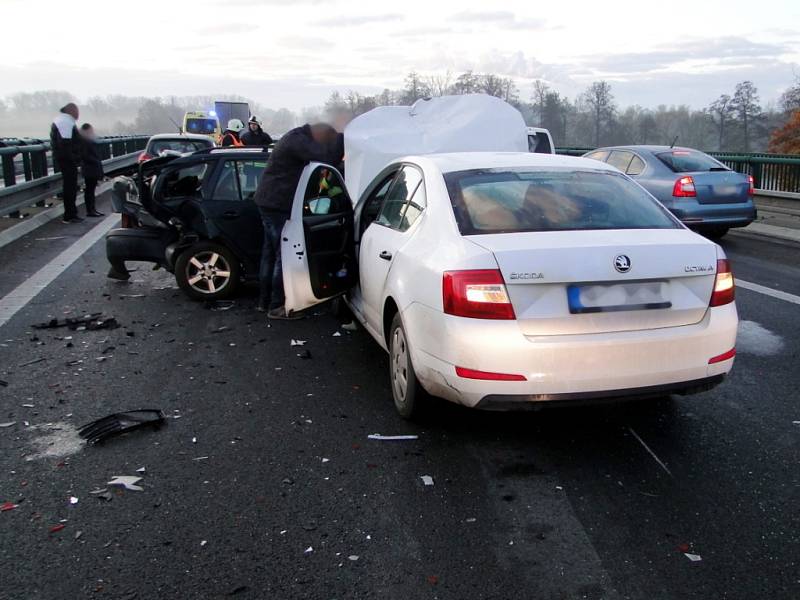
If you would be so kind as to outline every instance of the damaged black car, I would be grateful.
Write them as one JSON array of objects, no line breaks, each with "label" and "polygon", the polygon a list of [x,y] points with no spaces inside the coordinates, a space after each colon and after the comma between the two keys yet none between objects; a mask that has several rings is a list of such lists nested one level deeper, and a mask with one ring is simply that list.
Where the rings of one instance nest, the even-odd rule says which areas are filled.
[{"label": "damaged black car", "polygon": [[106,237],[106,253],[111,266],[108,277],[125,280],[130,277],[127,261],[151,262],[173,273],[180,288],[194,299],[215,300],[231,296],[244,281],[257,280],[263,233],[260,217],[253,198],[269,154],[261,148],[216,148],[185,155],[163,156],[141,163],[135,176],[115,179],[112,197],[115,211],[122,213],[121,227],[111,230]]}]

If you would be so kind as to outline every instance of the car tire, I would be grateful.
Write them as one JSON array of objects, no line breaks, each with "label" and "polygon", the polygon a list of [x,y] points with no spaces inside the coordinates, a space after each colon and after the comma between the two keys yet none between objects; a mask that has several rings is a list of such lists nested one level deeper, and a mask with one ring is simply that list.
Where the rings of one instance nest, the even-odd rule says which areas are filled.
[{"label": "car tire", "polygon": [[728,227],[720,227],[718,228],[712,229],[706,232],[706,236],[710,239],[714,240],[718,240],[724,237],[728,233],[729,229]]},{"label": "car tire", "polygon": [[241,271],[239,261],[231,251],[223,245],[215,242],[203,241],[194,244],[182,252],[176,260],[174,273],[179,287],[190,297],[194,299],[212,301],[226,298],[234,294],[240,283]]},{"label": "car tire", "polygon": [[392,394],[396,410],[403,418],[411,420],[418,418],[422,415],[428,400],[427,394],[418,381],[412,364],[407,335],[402,322],[401,316],[398,312],[394,317],[390,328],[389,343],[389,371]]}]

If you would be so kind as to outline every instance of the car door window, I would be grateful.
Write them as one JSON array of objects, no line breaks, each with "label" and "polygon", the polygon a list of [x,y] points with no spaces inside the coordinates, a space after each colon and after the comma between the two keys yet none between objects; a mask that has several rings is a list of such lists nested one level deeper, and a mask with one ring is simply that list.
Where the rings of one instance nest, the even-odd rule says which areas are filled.
[{"label": "car door window", "polygon": [[631,176],[635,176],[641,174],[645,168],[645,164],[643,160],[638,156],[634,155],[627,169],[626,173]]},{"label": "car door window", "polygon": [[625,173],[633,157],[632,152],[616,150],[612,151],[607,161],[608,164],[617,168]]},{"label": "car door window", "polygon": [[375,223],[395,229],[403,230],[403,223],[405,210],[408,202],[413,196],[422,180],[422,176],[419,170],[410,166],[404,166],[398,174],[383,203],[380,213]]},{"label": "car door window", "polygon": [[303,211],[304,215],[320,215],[339,214],[345,212],[348,208],[349,200],[346,194],[344,185],[335,170],[325,166],[320,166],[315,169],[310,178],[305,194]]},{"label": "car door window", "polygon": [[398,172],[394,171],[384,177],[383,179],[375,188],[365,202],[360,214],[360,233],[364,232],[368,226],[376,220],[381,211],[385,198]]},{"label": "car door window", "polygon": [[609,151],[594,151],[584,156],[587,158],[589,158],[603,162],[607,159],[609,155]]},{"label": "car door window", "polygon": [[191,196],[202,197],[202,187],[205,176],[208,170],[208,164],[204,162],[176,169],[170,172],[166,175],[162,194],[165,199]]},{"label": "car door window", "polygon": [[238,167],[236,161],[231,160],[227,160],[222,163],[221,173],[218,179],[212,199],[220,201],[226,201],[239,202],[241,198],[239,186]]},{"label": "car door window", "polygon": [[266,166],[266,160],[244,160],[238,161],[239,179],[239,185],[243,199],[247,201],[252,201],[253,199],[261,177]]},{"label": "car door window", "polygon": [[422,182],[417,186],[416,190],[410,198],[406,206],[400,226],[400,231],[405,231],[410,228],[426,208],[427,204],[425,186]]}]

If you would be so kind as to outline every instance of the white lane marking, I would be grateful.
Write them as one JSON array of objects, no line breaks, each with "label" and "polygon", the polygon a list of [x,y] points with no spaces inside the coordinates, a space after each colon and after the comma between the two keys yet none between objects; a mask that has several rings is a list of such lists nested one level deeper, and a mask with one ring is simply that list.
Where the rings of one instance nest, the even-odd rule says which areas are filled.
[{"label": "white lane marking", "polygon": [[62,273],[94,244],[106,234],[119,220],[119,215],[113,213],[104,219],[46,265],[0,300],[0,326],[4,325],[20,310],[24,307]]},{"label": "white lane marking", "polygon": [[735,281],[736,286],[779,299],[798,305],[800,305],[800,296],[795,295],[785,292],[736,278]]},{"label": "white lane marking", "polygon": [[755,321],[741,320],[739,323],[736,345],[737,353],[748,353],[760,356],[768,356],[777,354],[784,348],[784,342],[782,337],[767,329]]},{"label": "white lane marking", "polygon": [[635,431],[630,427],[627,428],[630,432],[662,468],[671,478],[672,474],[666,465],[660,459],[649,447]]}]

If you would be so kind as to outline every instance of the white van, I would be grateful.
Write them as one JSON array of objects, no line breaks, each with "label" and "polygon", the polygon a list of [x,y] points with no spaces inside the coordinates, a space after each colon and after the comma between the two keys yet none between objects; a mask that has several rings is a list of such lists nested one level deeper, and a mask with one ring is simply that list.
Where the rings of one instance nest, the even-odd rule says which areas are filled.
[{"label": "white van", "polygon": [[528,148],[531,153],[540,153],[555,154],[555,147],[551,136],[549,130],[544,128],[532,127],[527,127]]}]

